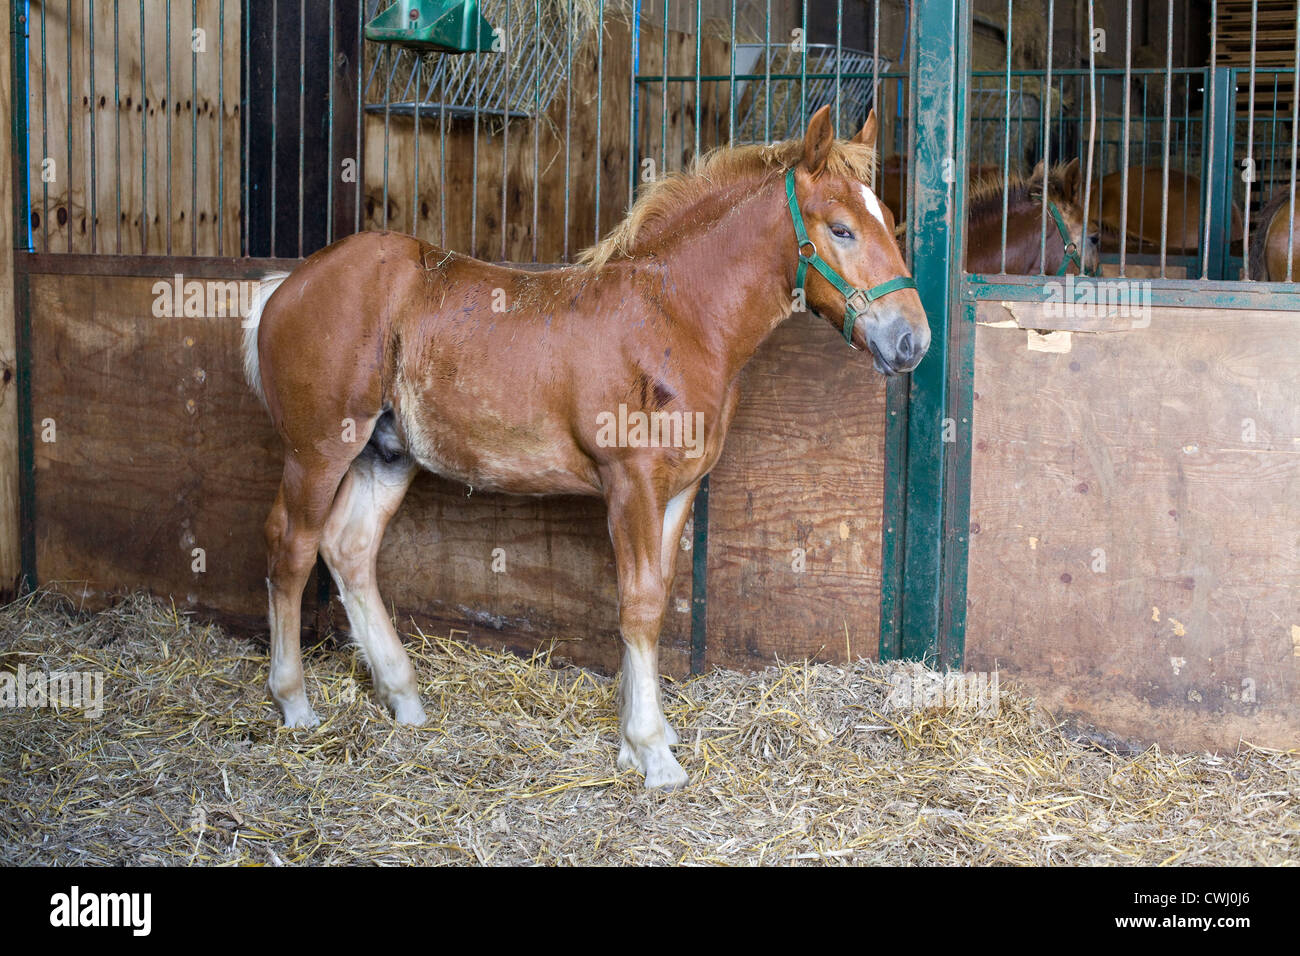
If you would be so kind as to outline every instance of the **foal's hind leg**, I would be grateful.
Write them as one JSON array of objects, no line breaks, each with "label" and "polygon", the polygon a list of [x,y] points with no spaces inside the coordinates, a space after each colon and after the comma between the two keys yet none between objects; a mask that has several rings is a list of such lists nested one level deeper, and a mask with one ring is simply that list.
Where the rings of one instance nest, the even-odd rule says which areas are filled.
[{"label": "foal's hind leg", "polygon": [[272,695],[283,711],[286,727],[311,727],[320,723],[306,697],[300,647],[301,594],[315,562],[323,525],[346,463],[303,457],[288,452],[279,492],[265,526],[268,549],[268,577],[271,662],[268,685]]},{"label": "foal's hind leg", "polygon": [[376,579],[376,559],[386,526],[403,498],[417,470],[412,460],[403,457],[386,464],[369,448],[349,468],[327,520],[320,549],[339,590],[353,634],[369,666],[376,691],[400,723],[424,724],[426,717],[418,695],[414,671],[396,633],[379,592]]}]

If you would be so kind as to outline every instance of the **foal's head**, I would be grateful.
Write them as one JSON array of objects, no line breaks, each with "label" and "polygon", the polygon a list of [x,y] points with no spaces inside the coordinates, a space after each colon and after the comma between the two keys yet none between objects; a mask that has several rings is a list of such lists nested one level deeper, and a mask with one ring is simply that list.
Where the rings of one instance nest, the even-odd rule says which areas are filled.
[{"label": "foal's head", "polygon": [[[899,288],[869,299],[865,294],[897,278],[910,276],[894,238],[895,218],[866,182],[875,151],[877,124],[873,110],[861,131],[850,142],[835,142],[827,105],[813,115],[803,141],[800,159],[794,167],[796,196],[808,237],[817,252],[858,293],[853,297],[858,313],[851,332],[850,344],[871,352],[877,370],[888,376],[913,370],[922,359],[931,340],[926,314],[914,287]],[[838,330],[842,330],[849,298],[816,270],[808,269],[805,284],[807,305]]]}]

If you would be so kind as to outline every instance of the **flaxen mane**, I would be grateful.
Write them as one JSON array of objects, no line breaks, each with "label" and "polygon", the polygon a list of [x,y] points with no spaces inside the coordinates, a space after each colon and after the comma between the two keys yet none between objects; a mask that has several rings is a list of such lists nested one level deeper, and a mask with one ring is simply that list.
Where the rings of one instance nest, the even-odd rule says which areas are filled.
[{"label": "flaxen mane", "polygon": [[[803,140],[794,139],[771,145],[752,145],[717,148],[699,157],[686,172],[673,172],[646,188],[625,218],[602,241],[580,253],[578,262],[597,270],[612,259],[634,257],[643,244],[678,222],[701,202],[728,185],[758,177],[764,179],[781,174],[802,160]],[[826,168],[831,174],[873,184],[876,161],[876,150],[853,141],[837,141],[832,146]]]}]

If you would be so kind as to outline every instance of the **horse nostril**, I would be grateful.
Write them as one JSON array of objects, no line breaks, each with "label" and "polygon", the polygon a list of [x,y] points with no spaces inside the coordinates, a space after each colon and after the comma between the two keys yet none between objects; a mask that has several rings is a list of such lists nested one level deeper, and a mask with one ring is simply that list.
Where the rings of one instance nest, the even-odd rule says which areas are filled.
[{"label": "horse nostril", "polygon": [[913,355],[914,340],[910,330],[904,332],[897,343],[896,349],[896,353],[900,361],[905,363],[910,361]]}]

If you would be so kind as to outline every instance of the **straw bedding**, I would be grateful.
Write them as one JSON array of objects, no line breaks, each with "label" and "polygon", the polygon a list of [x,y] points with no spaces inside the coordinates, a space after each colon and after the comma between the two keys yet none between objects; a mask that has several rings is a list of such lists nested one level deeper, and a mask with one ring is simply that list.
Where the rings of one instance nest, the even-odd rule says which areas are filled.
[{"label": "straw bedding", "polygon": [[646,793],[636,773],[618,771],[614,681],[537,656],[528,660],[417,632],[408,638],[431,723],[422,729],[398,726],[370,699],[368,679],[355,651],[327,643],[306,654],[309,691],[324,723],[313,731],[284,731],[265,690],[266,645],[235,638],[139,594],[98,615],[82,614],[47,594],[0,609],[0,670],[102,670],[105,712],[95,720],[76,710],[23,708],[0,710],[0,863],[7,864],[874,864],[1278,864],[1300,860],[1300,754],[1243,747],[1229,755],[1119,752],[1058,727],[1004,685],[996,717],[957,709],[890,709],[890,676],[915,665],[782,664],[754,674],[720,672],[665,688],[665,709],[684,740],[677,753],[692,782],[674,794]]}]

